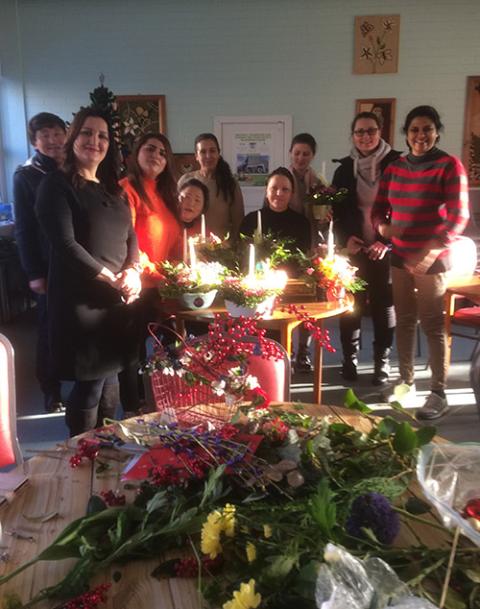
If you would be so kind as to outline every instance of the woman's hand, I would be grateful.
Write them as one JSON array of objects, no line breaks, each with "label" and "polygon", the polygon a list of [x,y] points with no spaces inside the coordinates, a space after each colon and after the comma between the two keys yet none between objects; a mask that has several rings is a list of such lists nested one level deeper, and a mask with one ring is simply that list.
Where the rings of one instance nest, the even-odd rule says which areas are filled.
[{"label": "woman's hand", "polygon": [[370,260],[382,260],[388,251],[388,247],[380,241],[376,241],[365,250]]},{"label": "woman's hand", "polygon": [[129,304],[134,301],[139,297],[142,288],[140,274],[135,268],[128,268],[117,275],[117,287],[121,292],[127,304]]},{"label": "woman's hand", "polygon": [[47,285],[46,278],[39,278],[29,281],[29,287],[34,293],[39,294],[41,295],[46,294],[47,289]]},{"label": "woman's hand", "polygon": [[358,237],[351,235],[353,236],[350,236],[347,242],[346,247],[348,254],[353,255],[354,255],[362,251],[365,246],[365,244],[363,240]]}]

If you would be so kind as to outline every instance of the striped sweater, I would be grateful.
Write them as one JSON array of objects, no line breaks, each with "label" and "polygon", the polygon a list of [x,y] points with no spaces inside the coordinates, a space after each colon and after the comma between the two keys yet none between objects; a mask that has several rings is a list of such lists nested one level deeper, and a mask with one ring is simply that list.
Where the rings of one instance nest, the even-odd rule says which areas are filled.
[{"label": "striped sweater", "polygon": [[384,222],[403,229],[401,236],[392,238],[392,265],[401,267],[406,260],[420,251],[434,237],[446,248],[427,272],[442,272],[449,269],[450,265],[447,247],[454,237],[463,231],[469,218],[468,201],[468,184],[465,170],[460,160],[434,147],[428,154],[419,157],[409,154],[388,165],[381,179],[378,194],[372,212],[372,222],[375,228]]}]

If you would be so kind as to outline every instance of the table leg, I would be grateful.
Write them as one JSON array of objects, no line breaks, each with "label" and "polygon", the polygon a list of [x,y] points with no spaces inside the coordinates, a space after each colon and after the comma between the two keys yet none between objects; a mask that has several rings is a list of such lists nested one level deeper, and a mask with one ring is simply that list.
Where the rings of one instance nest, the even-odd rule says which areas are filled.
[{"label": "table leg", "polygon": [[[314,380],[313,403],[321,404],[322,382],[323,351],[322,347],[319,341],[315,341],[314,368]],[[322,323],[320,319],[317,324],[321,329]]]},{"label": "table leg", "polygon": [[294,328],[297,324],[286,323],[281,325],[280,330],[280,342],[287,352],[290,358],[292,354],[292,332]]}]

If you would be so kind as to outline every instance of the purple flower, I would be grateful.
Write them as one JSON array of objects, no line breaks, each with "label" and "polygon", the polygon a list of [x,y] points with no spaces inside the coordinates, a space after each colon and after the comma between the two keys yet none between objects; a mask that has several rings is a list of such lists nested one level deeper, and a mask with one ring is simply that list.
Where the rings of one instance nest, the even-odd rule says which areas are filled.
[{"label": "purple flower", "polygon": [[391,504],[385,496],[379,493],[374,492],[370,492],[356,498],[352,503],[350,515],[346,523],[346,530],[351,535],[359,538],[366,537],[362,529],[367,528],[372,530],[375,536],[381,543],[389,545],[393,542],[399,531],[400,527],[400,522],[398,514],[393,510]]}]

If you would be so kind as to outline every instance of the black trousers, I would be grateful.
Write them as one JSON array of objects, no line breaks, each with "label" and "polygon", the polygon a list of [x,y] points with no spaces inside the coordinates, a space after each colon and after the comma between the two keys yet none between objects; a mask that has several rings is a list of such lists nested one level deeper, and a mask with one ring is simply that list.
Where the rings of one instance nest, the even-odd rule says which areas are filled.
[{"label": "black trousers", "polygon": [[48,330],[47,301],[47,296],[43,294],[35,294],[35,298],[37,305],[37,334],[36,357],[36,376],[42,391],[46,399],[50,398],[56,402],[62,401],[61,394],[61,384],[58,378],[56,378],[52,371],[49,345]]},{"label": "black trousers", "polygon": [[390,252],[382,260],[372,261],[363,252],[350,257],[352,264],[358,268],[357,275],[368,283],[365,290],[354,294],[354,309],[352,313],[347,313],[340,317],[340,333],[344,359],[347,361],[357,356],[360,344],[361,324],[361,319],[366,313],[369,306],[373,323],[374,339],[373,344],[375,361],[387,356],[393,343],[395,324],[395,314],[393,304],[392,283],[390,265]]},{"label": "black trousers", "polygon": [[95,380],[75,381],[66,405],[66,423],[70,432],[70,436],[74,436],[85,432],[96,427],[101,426],[104,417],[114,418],[116,408],[119,402],[119,392],[117,375],[114,376]]}]

